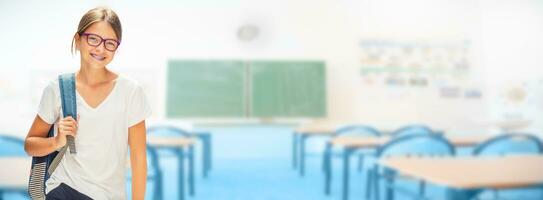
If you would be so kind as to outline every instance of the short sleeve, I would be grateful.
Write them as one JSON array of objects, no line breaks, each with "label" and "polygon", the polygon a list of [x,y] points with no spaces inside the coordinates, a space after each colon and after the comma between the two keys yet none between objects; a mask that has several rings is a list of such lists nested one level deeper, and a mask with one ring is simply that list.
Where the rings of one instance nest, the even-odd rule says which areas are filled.
[{"label": "short sleeve", "polygon": [[144,120],[151,115],[152,112],[142,87],[139,85],[137,85],[132,93],[130,97],[128,108],[128,127],[131,127],[135,125]]},{"label": "short sleeve", "polygon": [[55,89],[55,85],[58,87],[58,86],[59,85],[54,82],[52,82],[44,89],[40,102],[38,109],[38,116],[47,123],[50,124],[54,124],[54,122],[58,119],[60,112],[60,101],[58,96],[56,93]]}]

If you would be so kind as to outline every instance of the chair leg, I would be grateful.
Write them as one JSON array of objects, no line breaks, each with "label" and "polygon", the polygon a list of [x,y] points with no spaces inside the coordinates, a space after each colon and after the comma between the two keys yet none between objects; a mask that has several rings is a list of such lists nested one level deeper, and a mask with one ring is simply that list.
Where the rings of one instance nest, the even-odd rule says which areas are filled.
[{"label": "chair leg", "polygon": [[330,194],[331,186],[332,173],[331,148],[328,148],[328,145],[323,155],[323,165],[325,176],[325,187],[324,191],[325,195],[329,195]]},{"label": "chair leg", "polygon": [[343,200],[348,200],[349,196],[349,182],[350,158],[351,154],[354,152],[353,149],[347,148],[345,148],[343,154],[343,192],[342,196]]},{"label": "chair leg", "polygon": [[190,196],[194,196],[195,194],[195,185],[194,166],[194,147],[192,144],[189,148],[188,156],[189,167],[188,165],[189,171],[189,192]]},{"label": "chair leg", "polygon": [[154,199],[157,200],[161,200],[163,199],[163,195],[162,178],[162,173],[160,169],[159,169],[157,170],[156,171],[155,184]]},{"label": "chair leg", "polygon": [[373,175],[374,182],[374,192],[375,200],[380,200],[380,178],[381,178],[379,174],[379,170],[378,166],[375,166],[374,171],[374,177]]},{"label": "chair leg", "polygon": [[179,157],[178,158],[178,165],[179,169],[178,174],[178,186],[179,198],[180,200],[184,200],[185,199],[184,192],[185,194],[184,185],[184,167],[185,169],[184,162],[184,157],[185,157],[183,148],[179,148],[177,152]]},{"label": "chair leg", "polygon": [[360,172],[364,171],[363,170],[364,155],[362,154],[359,155],[358,170]]},{"label": "chair leg", "polygon": [[423,180],[422,179],[419,183],[419,196],[422,198],[426,197],[425,196],[426,182]]},{"label": "chair leg", "polygon": [[374,181],[373,178],[373,169],[369,169],[367,173],[366,184],[366,193],[365,191],[366,199],[369,200],[370,200],[372,196],[372,189],[373,189],[372,185]]}]

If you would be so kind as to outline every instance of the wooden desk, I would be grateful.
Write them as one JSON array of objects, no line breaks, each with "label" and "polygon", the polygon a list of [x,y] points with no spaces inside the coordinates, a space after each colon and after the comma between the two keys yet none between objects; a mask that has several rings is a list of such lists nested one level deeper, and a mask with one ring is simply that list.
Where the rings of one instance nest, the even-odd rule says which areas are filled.
[{"label": "wooden desk", "polygon": [[[390,141],[393,138],[389,136],[376,137],[366,136],[367,137],[344,136],[340,136],[331,140],[331,144],[334,146],[342,147],[344,148],[342,157],[343,161],[343,171],[342,180],[343,184],[342,189],[342,194],[343,200],[347,200],[349,196],[349,188],[350,158],[353,153],[357,150],[362,149],[375,149],[382,145],[383,145]],[[444,135],[454,146],[460,147],[473,146],[478,144],[490,138],[492,136],[482,135],[471,136],[459,135]],[[325,194],[329,194],[331,185],[331,165],[332,161],[325,161],[328,165],[325,174]]]},{"label": "wooden desk", "polygon": [[467,199],[474,197],[482,189],[504,189],[537,186],[543,184],[543,175],[542,171],[543,163],[543,155],[510,155],[512,156],[492,157],[453,157],[431,158],[412,158],[401,157],[383,158],[377,162],[381,165],[393,169],[402,174],[407,175],[450,188],[448,194],[448,199],[458,199],[462,198]]},{"label": "wooden desk", "polygon": [[158,149],[170,149],[175,151],[178,157],[179,177],[178,176],[179,192],[179,198],[182,200],[184,199],[184,173],[185,148],[189,149],[188,150],[188,156],[189,162],[188,169],[189,193],[192,197],[195,193],[194,164],[194,145],[197,138],[192,138],[173,136],[168,137],[166,136],[147,136],[147,143],[152,146]]},{"label": "wooden desk", "polygon": [[160,148],[161,147],[189,147],[194,144],[196,139],[192,138],[178,137],[170,137],[152,136],[148,136],[147,138],[147,142],[153,146]]},{"label": "wooden desk", "polygon": [[3,192],[20,192],[26,194],[27,192],[27,188],[30,170],[32,161],[30,157],[0,157],[0,166],[3,166],[0,172],[0,194]]},{"label": "wooden desk", "polygon": [[296,169],[298,162],[298,155],[299,157],[299,172],[300,176],[303,176],[305,172],[305,153],[306,155],[305,148],[306,140],[311,137],[317,136],[321,136],[328,137],[332,136],[338,128],[344,125],[343,123],[333,122],[321,122],[315,123],[305,124],[296,129],[293,133],[293,140],[292,154],[293,168]]}]

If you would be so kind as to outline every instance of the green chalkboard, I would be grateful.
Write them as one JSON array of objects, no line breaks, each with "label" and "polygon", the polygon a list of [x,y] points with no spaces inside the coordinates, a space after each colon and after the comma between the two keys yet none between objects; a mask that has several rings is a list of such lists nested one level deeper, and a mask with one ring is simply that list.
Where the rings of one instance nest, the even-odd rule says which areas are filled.
[{"label": "green chalkboard", "polygon": [[251,80],[251,116],[258,117],[322,117],[326,115],[325,66],[323,62],[315,61],[253,61],[250,66]]},{"label": "green chalkboard", "polygon": [[189,117],[246,117],[245,86],[245,78],[246,68],[243,62],[232,60],[173,60],[168,63],[167,80],[168,78],[167,91],[167,102],[166,113],[167,117],[174,117],[178,118]]},{"label": "green chalkboard", "polygon": [[231,60],[173,60],[168,63],[166,116],[171,118],[226,117],[260,117],[264,118],[277,117],[324,117],[326,113],[325,64],[320,61],[253,61]]}]

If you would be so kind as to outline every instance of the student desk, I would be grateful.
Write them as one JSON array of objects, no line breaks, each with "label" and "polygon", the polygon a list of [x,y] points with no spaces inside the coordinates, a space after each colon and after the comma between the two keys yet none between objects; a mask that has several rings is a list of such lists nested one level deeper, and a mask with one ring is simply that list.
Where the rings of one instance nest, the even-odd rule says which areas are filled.
[{"label": "student desk", "polygon": [[542,171],[543,161],[543,155],[510,155],[506,156],[482,157],[450,157],[428,158],[420,157],[416,158],[398,157],[384,158],[378,161],[380,165],[394,170],[399,173],[414,177],[429,182],[447,187],[447,199],[462,200],[472,199],[474,197],[484,189],[505,189],[529,187],[539,187],[543,186],[543,175]]},{"label": "student desk", "polygon": [[[349,195],[349,183],[350,157],[356,150],[363,149],[375,149],[391,140],[392,137],[388,136],[376,137],[367,136],[363,137],[347,136],[340,136],[335,138],[330,142],[334,146],[343,147],[343,154],[342,158],[343,168],[343,173],[342,180],[343,184],[342,189],[342,194],[343,200],[347,200]],[[465,146],[472,146],[478,144],[483,141],[491,137],[485,135],[469,136],[451,135],[445,136],[453,145],[462,147]],[[330,189],[331,176],[329,173],[333,170],[329,169],[325,176],[325,193],[329,195]]]},{"label": "student desk", "polygon": [[299,161],[299,165],[300,164],[299,168],[299,172],[300,176],[304,176],[305,170],[305,154],[306,156],[305,148],[306,140],[311,137],[319,136],[323,136],[328,137],[332,136],[336,130],[341,125],[337,123],[328,122],[326,123],[314,123],[302,126],[296,129],[293,133],[292,160],[293,166],[295,170]]},{"label": "student desk", "polygon": [[151,136],[147,136],[147,142],[154,147],[158,149],[169,149],[174,150],[178,156],[179,178],[178,176],[179,192],[179,198],[184,199],[184,173],[185,148],[189,149],[187,153],[189,156],[188,158],[189,162],[188,169],[189,193],[191,196],[195,194],[194,177],[194,150],[195,138],[179,137],[173,137]]},{"label": "student desk", "polygon": [[3,166],[0,172],[0,200],[4,192],[20,192],[26,195],[27,190],[29,175],[32,161],[30,157],[0,157],[0,166]]}]

